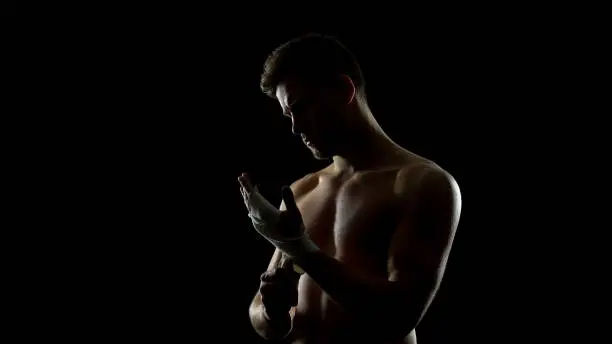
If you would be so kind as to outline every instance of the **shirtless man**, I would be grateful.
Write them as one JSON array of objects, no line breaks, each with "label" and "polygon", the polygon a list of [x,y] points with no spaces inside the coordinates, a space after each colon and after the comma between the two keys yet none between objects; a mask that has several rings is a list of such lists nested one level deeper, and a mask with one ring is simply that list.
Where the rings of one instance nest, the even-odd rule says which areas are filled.
[{"label": "shirtless man", "polygon": [[300,136],[315,158],[333,160],[329,166],[295,181],[289,188],[284,187],[279,210],[267,202],[245,174],[239,176],[240,188],[255,229],[276,247],[267,270],[261,277],[261,284],[249,308],[251,322],[256,332],[264,338],[274,340],[284,339],[287,343],[417,343],[415,328],[427,310],[440,284],[459,219],[461,204],[460,191],[453,177],[433,162],[406,150],[391,140],[376,122],[367,104],[361,70],[351,53],[333,38],[316,35],[307,35],[283,44],[272,53],[265,64],[261,84],[263,91],[278,101],[283,112],[291,121],[293,133]]}]

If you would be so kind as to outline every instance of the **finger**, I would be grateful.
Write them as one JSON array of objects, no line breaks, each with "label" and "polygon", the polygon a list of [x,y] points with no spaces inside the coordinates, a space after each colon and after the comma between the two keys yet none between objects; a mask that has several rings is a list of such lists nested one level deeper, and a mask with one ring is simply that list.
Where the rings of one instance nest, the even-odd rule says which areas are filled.
[{"label": "finger", "polygon": [[239,176],[239,180],[242,186],[248,191],[252,191],[253,187],[253,185],[249,176],[247,173],[242,173],[240,177]]},{"label": "finger", "polygon": [[246,188],[246,181],[242,175],[237,178],[241,188]]},{"label": "finger", "polygon": [[292,211],[298,211],[298,208],[292,191],[290,187],[288,186],[283,186],[281,193],[282,194],[282,198],[285,204],[287,210]]},{"label": "finger", "polygon": [[275,270],[271,270],[273,271],[267,271],[262,274],[261,273],[260,280],[263,282],[272,282],[278,278],[278,272]]},{"label": "finger", "polygon": [[246,205],[247,205],[248,199],[249,194],[248,193],[243,187],[240,187],[240,192],[242,197],[245,204]]},{"label": "finger", "polygon": [[248,181],[244,176],[244,174],[243,174],[238,177],[238,181],[241,187],[245,189],[248,189]]},{"label": "finger", "polygon": [[270,272],[271,271],[266,271],[260,275],[260,281],[263,282],[270,282],[272,278]]}]

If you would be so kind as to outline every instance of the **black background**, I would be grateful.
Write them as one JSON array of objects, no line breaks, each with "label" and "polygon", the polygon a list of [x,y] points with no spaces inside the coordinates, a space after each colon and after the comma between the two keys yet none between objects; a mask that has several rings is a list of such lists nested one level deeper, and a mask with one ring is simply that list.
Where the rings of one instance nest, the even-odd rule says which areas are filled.
[{"label": "black background", "polygon": [[[516,21],[494,17],[477,21],[463,17],[397,21],[393,28],[351,25],[291,25],[271,19],[225,20],[222,25],[212,25],[208,20],[224,20],[209,12],[205,21],[158,20],[117,27],[108,21],[69,41],[71,52],[61,61],[72,69],[70,94],[61,95],[63,107],[47,120],[57,127],[55,145],[41,148],[51,155],[44,168],[71,186],[50,180],[68,202],[56,201],[61,209],[52,214],[62,227],[48,236],[63,243],[53,254],[63,256],[63,262],[52,266],[49,285],[55,285],[71,302],[51,292],[50,315],[59,307],[71,316],[52,330],[79,339],[164,340],[168,342],[261,342],[249,324],[247,309],[274,249],[253,231],[241,200],[236,179],[240,172],[249,172],[273,204],[280,201],[280,187],[324,165],[312,159],[298,138],[293,137],[277,103],[259,92],[259,78],[263,62],[272,49],[294,36],[312,31],[336,35],[356,55],[364,71],[371,108],[387,134],[405,147],[437,162],[455,176],[462,190],[463,212],[444,280],[431,308],[417,329],[419,343],[434,344],[463,340],[493,342],[506,337],[506,307],[513,301],[499,291],[499,272],[506,264],[496,258],[516,228],[518,213],[510,217],[505,206],[525,185],[524,170],[547,144],[532,145],[550,91],[545,85],[554,82],[556,62],[546,51],[552,40],[547,30],[528,30]],[[517,294],[511,281],[503,286]]]},{"label": "black background", "polygon": [[5,0],[0,3],[0,16],[11,16],[16,14],[16,7],[15,0]]}]

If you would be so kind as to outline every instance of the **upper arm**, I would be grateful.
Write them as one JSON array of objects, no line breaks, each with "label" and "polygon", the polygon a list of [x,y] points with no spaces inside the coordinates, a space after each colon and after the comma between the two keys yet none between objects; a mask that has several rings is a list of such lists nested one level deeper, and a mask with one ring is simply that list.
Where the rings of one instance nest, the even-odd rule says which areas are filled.
[{"label": "upper arm", "polygon": [[423,290],[431,296],[440,283],[459,218],[461,207],[461,200],[459,188],[454,178],[447,173],[437,168],[425,167],[416,177],[414,173],[399,173],[395,191],[400,198],[400,220],[393,237],[389,252],[389,281],[406,282],[419,285],[419,290]]}]

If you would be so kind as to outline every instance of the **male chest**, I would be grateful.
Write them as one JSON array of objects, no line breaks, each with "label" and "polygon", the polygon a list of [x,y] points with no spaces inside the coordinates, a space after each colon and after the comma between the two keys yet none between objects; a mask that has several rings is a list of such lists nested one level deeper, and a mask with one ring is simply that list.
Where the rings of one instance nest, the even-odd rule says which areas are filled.
[{"label": "male chest", "polygon": [[320,185],[296,202],[301,213],[306,230],[310,238],[323,250],[329,254],[333,254],[334,250],[333,243],[333,232],[336,210],[335,201],[337,193],[337,189],[327,185]]},{"label": "male chest", "polygon": [[390,239],[397,224],[397,218],[396,205],[392,196],[392,191],[383,183],[369,185],[349,185],[339,191],[337,198],[333,232],[336,258],[342,261],[353,263],[357,266],[364,267],[369,266],[373,268],[386,266],[387,253]]},{"label": "male chest", "polygon": [[346,184],[341,186],[321,184],[297,203],[301,212],[309,237],[325,252],[338,258],[365,254],[367,256],[384,249],[388,243],[389,235],[395,223],[394,208],[384,184],[367,187],[359,184]]}]

